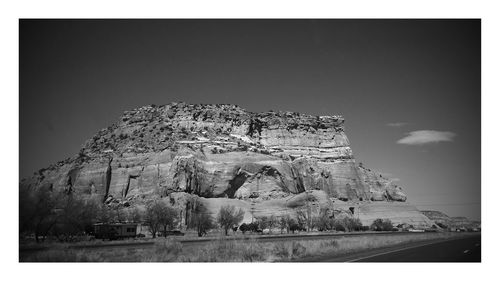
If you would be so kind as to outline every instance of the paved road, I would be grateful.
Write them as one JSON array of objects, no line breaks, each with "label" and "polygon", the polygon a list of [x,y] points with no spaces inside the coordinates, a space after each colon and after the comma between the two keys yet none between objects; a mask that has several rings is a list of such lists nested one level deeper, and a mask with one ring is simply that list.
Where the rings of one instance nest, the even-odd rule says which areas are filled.
[{"label": "paved road", "polygon": [[475,235],[470,237],[441,241],[436,241],[418,242],[382,249],[367,251],[346,256],[325,256],[308,259],[306,262],[481,262],[481,235]]}]

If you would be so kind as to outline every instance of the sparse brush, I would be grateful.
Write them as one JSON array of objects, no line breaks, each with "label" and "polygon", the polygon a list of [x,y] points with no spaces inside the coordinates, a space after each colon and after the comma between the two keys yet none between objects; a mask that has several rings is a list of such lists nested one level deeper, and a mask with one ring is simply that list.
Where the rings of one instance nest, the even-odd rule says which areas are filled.
[{"label": "sparse brush", "polygon": [[195,256],[188,261],[205,262],[253,262],[266,260],[266,251],[262,244],[254,240],[246,241],[241,241],[229,240],[222,238],[196,251]]},{"label": "sparse brush", "polygon": [[328,249],[330,249],[335,248],[339,246],[339,244],[337,240],[329,240],[325,241],[322,241],[321,244],[321,248]]},{"label": "sparse brush", "polygon": [[148,255],[149,254],[143,255],[142,261],[155,262],[167,262],[176,261],[182,251],[182,244],[178,241],[171,238],[166,239],[161,241],[157,241],[155,244],[154,251],[152,254]]},{"label": "sparse brush", "polygon": [[278,243],[274,245],[273,251],[274,255],[280,259],[281,260],[289,260],[290,256],[289,246],[288,246],[286,242],[278,242]]},{"label": "sparse brush", "polygon": [[250,240],[252,241],[246,243],[242,248],[243,248],[242,255],[242,261],[247,262],[265,261],[265,250],[261,244],[254,240]]},{"label": "sparse brush", "polygon": [[292,259],[295,258],[299,258],[303,256],[306,252],[306,247],[304,247],[301,243],[294,241],[292,244]]},{"label": "sparse brush", "polygon": [[210,242],[183,246],[176,238],[156,239],[154,247],[145,247],[123,248],[118,247],[110,248],[100,248],[76,249],[67,244],[49,244],[51,248],[46,250],[39,250],[31,252],[20,252],[20,261],[27,262],[108,262],[125,261],[130,262],[134,261],[157,262],[250,262],[299,260],[306,257],[324,255],[342,255],[365,250],[431,239],[448,238],[458,235],[454,233],[431,233],[429,234],[401,235],[353,236],[323,239],[304,239],[292,241],[275,241],[267,242],[256,239],[248,240],[234,240],[223,237]]}]

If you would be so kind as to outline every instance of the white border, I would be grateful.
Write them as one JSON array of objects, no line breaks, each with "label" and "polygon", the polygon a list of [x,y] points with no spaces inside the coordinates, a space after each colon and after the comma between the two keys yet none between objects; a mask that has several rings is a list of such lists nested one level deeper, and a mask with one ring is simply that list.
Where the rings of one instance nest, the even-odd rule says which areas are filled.
[{"label": "white border", "polygon": [[[472,280],[497,275],[495,268],[498,243],[494,233],[498,233],[496,201],[499,197],[497,179],[499,158],[497,144],[500,138],[498,134],[498,73],[500,45],[499,40],[499,10],[494,1],[365,1],[232,1],[95,1],[46,1],[17,1],[3,2],[1,10],[1,41],[0,64],[3,90],[0,95],[3,108],[1,112],[2,121],[2,179],[3,187],[1,209],[6,219],[3,223],[1,260],[4,278],[26,280],[87,280],[91,278],[113,280],[162,280],[204,280],[211,279],[256,280],[269,279],[292,280],[358,279],[377,280],[403,279],[408,280],[431,280],[444,277],[448,280]],[[482,42],[483,82],[482,105],[482,180],[483,262],[479,264],[259,264],[103,264],[18,264],[17,228],[17,212],[19,112],[18,95],[18,18],[253,18],[482,18]]]}]

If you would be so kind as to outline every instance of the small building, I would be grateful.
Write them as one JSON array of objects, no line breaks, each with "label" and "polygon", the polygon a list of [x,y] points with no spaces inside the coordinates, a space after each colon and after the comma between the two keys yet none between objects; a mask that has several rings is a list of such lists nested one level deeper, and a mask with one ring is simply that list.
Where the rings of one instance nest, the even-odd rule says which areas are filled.
[{"label": "small building", "polygon": [[110,240],[127,238],[136,237],[137,233],[137,224],[129,223],[99,223],[94,225],[94,229],[95,237],[99,239],[110,239]]}]

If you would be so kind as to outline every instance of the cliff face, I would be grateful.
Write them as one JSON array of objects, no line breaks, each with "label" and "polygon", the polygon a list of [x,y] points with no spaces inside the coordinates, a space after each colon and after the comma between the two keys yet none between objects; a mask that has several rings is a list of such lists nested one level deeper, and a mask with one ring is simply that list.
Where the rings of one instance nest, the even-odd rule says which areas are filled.
[{"label": "cliff face", "polygon": [[93,138],[86,142],[78,155],[41,170],[30,179],[23,180],[21,184],[33,188],[48,187],[55,191],[72,192],[110,204],[142,204],[154,198],[177,198],[181,195],[200,197],[215,208],[222,202],[243,207],[251,203],[261,206],[261,212],[287,211],[301,205],[291,206],[290,202],[297,201],[304,194],[319,207],[331,207],[336,201],[360,203],[406,201],[406,195],[389,179],[356,164],[344,128],[344,119],[340,116],[313,116],[289,112],[250,113],[235,105],[194,105],[182,103],[172,103],[164,106],[148,106],[125,112],[119,122],[98,132]]}]

